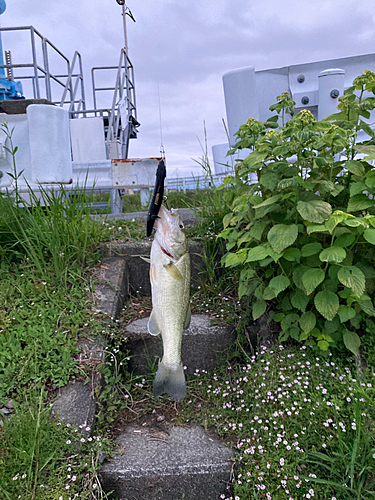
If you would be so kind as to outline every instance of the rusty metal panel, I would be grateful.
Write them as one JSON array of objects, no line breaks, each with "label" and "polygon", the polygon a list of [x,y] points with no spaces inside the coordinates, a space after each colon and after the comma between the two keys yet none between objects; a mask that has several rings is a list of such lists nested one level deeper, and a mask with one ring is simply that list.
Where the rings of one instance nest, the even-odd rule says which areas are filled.
[{"label": "rusty metal panel", "polygon": [[156,158],[130,159],[115,159],[111,161],[111,166],[112,186],[117,189],[128,188],[143,188],[154,187],[156,172],[160,158],[154,157]]}]

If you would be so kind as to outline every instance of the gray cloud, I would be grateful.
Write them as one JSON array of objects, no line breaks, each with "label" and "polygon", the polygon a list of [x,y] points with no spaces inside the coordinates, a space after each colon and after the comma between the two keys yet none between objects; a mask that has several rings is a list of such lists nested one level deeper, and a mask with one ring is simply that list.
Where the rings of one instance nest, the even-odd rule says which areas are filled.
[{"label": "gray cloud", "polygon": [[[137,22],[127,21],[130,57],[135,67],[138,113],[141,124],[139,138],[132,142],[130,152],[132,156],[156,156],[160,147],[160,133],[158,99],[158,83],[160,87],[163,139],[169,166],[189,169],[196,166],[191,159],[202,155],[197,135],[203,141],[203,123],[206,123],[209,146],[227,141],[221,120],[225,113],[221,76],[227,71],[252,64],[257,70],[372,52],[375,27],[373,3],[369,0],[270,0],[266,3],[243,0],[127,0]],[[90,67],[117,64],[123,40],[121,9],[115,0],[66,0],[62,2],[47,0],[7,0],[7,10],[1,19],[3,26],[33,25],[71,59],[75,49],[82,54],[85,71],[87,98],[91,102]],[[14,57],[23,57],[26,42],[8,40]]]}]

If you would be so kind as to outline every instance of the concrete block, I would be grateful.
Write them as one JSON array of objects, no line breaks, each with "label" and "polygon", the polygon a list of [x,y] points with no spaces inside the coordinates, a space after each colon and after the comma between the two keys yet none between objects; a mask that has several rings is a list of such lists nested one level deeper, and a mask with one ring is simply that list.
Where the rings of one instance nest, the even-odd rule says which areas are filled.
[{"label": "concrete block", "polygon": [[106,257],[103,261],[100,267],[95,269],[93,276],[95,283],[95,291],[94,293],[97,309],[107,314],[112,317],[116,316],[121,308],[129,292],[129,281],[127,268],[125,259],[115,255]]},{"label": "concrete block", "polygon": [[68,111],[59,107],[41,104],[31,104],[26,111],[28,123],[31,165],[32,171],[32,182],[43,183],[71,183],[73,175],[72,167],[70,138],[69,117]]},{"label": "concrete block", "polygon": [[122,500],[177,500],[183,498],[187,500],[218,500],[221,494],[225,494],[230,480],[232,450],[211,438],[199,427],[186,428],[174,427],[168,432],[161,432],[156,428],[146,428],[134,425],[128,427],[125,433],[118,438],[118,443],[123,450],[123,454],[116,454],[111,462],[104,464],[100,471],[100,476],[103,488],[107,492],[113,491],[111,498]]},{"label": "concrete block", "polygon": [[70,424],[75,428],[80,429],[83,435],[90,436],[95,424],[96,402],[96,393],[102,383],[102,378],[100,373],[95,370],[96,366],[103,362],[104,339],[96,337],[92,340],[81,336],[76,344],[79,350],[78,362],[82,365],[89,365],[93,371],[93,375],[90,382],[85,384],[81,381],[74,381],[59,389],[58,397],[53,404],[52,413],[56,415],[59,420]]},{"label": "concrete block", "polygon": [[[56,415],[60,421],[63,421],[70,424],[75,428],[81,428],[84,435],[90,435],[95,423],[95,417],[96,403],[93,391],[89,384],[84,385],[84,383],[80,381],[75,381],[61,388],[59,392],[58,399],[54,402],[52,413]],[[89,427],[90,431],[86,431],[87,427]]]},{"label": "concrete block", "polygon": [[[236,333],[234,327],[230,325],[217,325],[211,326],[211,322],[208,316],[204,315],[192,315],[191,326],[183,332],[182,345],[182,360],[188,374],[193,374],[197,369],[202,370],[213,371],[217,359],[217,355],[221,355],[228,351],[230,346],[236,340]],[[144,318],[135,321],[128,326],[124,333],[129,340],[127,347],[130,351],[129,369],[136,373],[150,373],[150,363],[154,362],[156,357],[162,358],[162,341],[161,336],[151,336],[147,330],[147,326],[148,318]]]}]

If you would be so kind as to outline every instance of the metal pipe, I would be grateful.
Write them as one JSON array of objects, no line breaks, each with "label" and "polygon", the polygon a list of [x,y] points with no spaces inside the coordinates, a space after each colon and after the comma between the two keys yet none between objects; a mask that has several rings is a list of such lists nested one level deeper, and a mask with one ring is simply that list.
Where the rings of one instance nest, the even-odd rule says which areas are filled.
[{"label": "metal pipe", "polygon": [[32,54],[33,58],[34,74],[34,98],[39,99],[40,99],[40,92],[38,76],[38,72],[37,59],[35,43],[35,31],[33,27],[31,25],[30,30],[31,36]]},{"label": "metal pipe", "polygon": [[42,49],[44,65],[45,70],[46,74],[45,78],[46,96],[47,100],[52,101],[51,83],[50,79],[49,66],[48,60],[47,45],[46,40],[44,37],[42,40]]}]

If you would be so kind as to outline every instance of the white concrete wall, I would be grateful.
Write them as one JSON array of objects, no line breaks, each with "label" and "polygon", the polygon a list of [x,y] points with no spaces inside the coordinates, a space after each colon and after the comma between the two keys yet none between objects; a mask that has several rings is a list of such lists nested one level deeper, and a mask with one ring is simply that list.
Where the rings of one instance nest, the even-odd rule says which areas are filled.
[{"label": "white concrete wall", "polygon": [[[12,138],[13,146],[18,148],[15,156],[17,172],[23,171],[19,181],[20,190],[26,186],[26,181],[31,185],[36,183],[49,184],[72,182],[73,174],[72,167],[69,126],[68,112],[61,108],[49,105],[29,105],[26,114],[12,115],[0,114],[0,125],[6,123],[13,132]],[[0,179],[0,187],[10,187],[13,181],[6,172],[13,172],[13,159],[9,152],[2,153],[2,144],[10,150],[10,142],[2,131],[0,133],[0,171],[4,174]]]},{"label": "white concrete wall", "polygon": [[[341,96],[345,89],[352,85],[352,80],[366,70],[375,71],[375,54],[366,55],[321,61],[259,71],[255,71],[252,66],[231,71],[223,75],[223,83],[227,118],[231,144],[235,142],[234,135],[240,125],[244,123],[251,117],[264,121],[276,112],[270,112],[269,107],[276,102],[276,97],[286,90],[296,103],[295,110],[308,109],[317,117],[322,118],[336,111],[338,98],[331,98],[331,91],[335,89],[339,90]],[[372,112],[371,122],[375,121],[375,113]],[[302,101],[307,97],[309,101],[306,105]],[[326,73],[324,80],[320,76],[322,72]],[[327,75],[327,69],[332,71]]]},{"label": "white concrete wall", "polygon": [[101,161],[107,159],[106,153],[104,129],[103,117],[89,117],[87,118],[78,118],[70,120],[70,126],[72,147],[73,161],[76,162],[93,162]]}]

